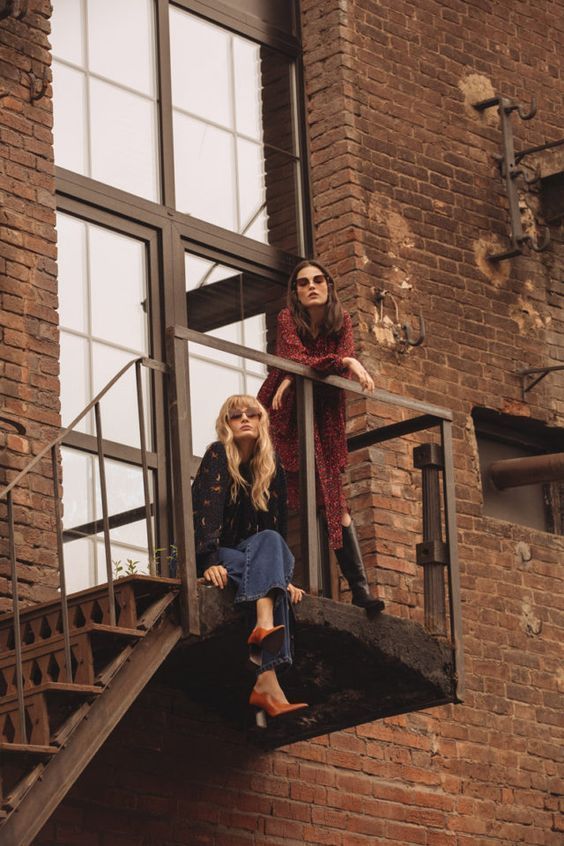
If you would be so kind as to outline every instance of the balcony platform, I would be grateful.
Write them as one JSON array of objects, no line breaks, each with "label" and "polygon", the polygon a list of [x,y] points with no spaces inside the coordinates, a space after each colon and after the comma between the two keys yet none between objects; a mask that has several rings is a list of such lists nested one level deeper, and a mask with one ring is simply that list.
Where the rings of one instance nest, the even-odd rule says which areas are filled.
[{"label": "balcony platform", "polygon": [[158,673],[158,678],[171,687],[182,688],[190,698],[219,713],[236,728],[247,733],[251,741],[266,748],[273,748],[385,717],[456,701],[453,648],[448,640],[430,636],[421,625],[384,613],[370,619],[363,610],[349,604],[308,596],[295,608],[295,665],[280,678],[290,701],[308,701],[311,707],[293,716],[269,720],[266,730],[254,727],[253,713],[247,703],[255,675],[248,669],[246,639],[251,625],[233,605],[233,592],[229,586],[225,590],[199,585],[202,638],[184,637]]}]

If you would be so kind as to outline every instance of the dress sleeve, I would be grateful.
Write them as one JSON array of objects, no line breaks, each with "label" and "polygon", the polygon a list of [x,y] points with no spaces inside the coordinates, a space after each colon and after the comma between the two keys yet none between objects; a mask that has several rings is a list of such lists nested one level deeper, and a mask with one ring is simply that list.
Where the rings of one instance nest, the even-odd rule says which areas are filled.
[{"label": "dress sleeve", "polygon": [[230,486],[230,479],[224,446],[217,441],[208,448],[197,471],[192,488],[195,541],[198,573],[201,575],[209,566],[219,563],[217,551],[220,545],[220,539],[222,532],[225,506]]},{"label": "dress sleeve", "polygon": [[345,311],[343,324],[338,337],[338,345],[335,352],[322,355],[313,354],[300,339],[296,327],[289,311],[285,308],[280,314],[278,320],[277,346],[276,351],[277,355],[290,359],[324,372],[345,375],[349,370],[343,363],[343,357],[352,357],[354,353],[351,318],[349,314]]}]

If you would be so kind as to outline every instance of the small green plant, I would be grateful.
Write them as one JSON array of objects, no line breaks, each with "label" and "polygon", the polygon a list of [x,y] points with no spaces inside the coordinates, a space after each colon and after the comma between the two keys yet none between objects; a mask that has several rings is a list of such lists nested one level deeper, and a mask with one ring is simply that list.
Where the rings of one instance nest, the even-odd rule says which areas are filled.
[{"label": "small green plant", "polygon": [[113,571],[115,579],[124,578],[128,576],[135,575],[138,573],[138,569],[139,561],[128,558],[124,565],[121,560],[112,560]]},{"label": "small green plant", "polygon": [[151,572],[156,573],[158,572],[159,557],[161,553],[166,552],[166,559],[169,564],[169,571],[170,575],[174,576],[176,572],[177,550],[176,545],[172,544],[168,548],[168,553],[166,547],[156,548],[155,551],[154,557],[151,562]]}]

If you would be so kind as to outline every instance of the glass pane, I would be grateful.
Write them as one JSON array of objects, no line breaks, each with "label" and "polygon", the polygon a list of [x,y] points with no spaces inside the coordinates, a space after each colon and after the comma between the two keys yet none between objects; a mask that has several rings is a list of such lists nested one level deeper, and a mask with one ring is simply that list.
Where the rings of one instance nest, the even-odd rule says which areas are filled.
[{"label": "glass pane", "polygon": [[159,200],[157,161],[157,124],[155,104],[140,96],[130,93],[110,84],[90,78],[92,168],[91,177],[132,193],[155,201]]},{"label": "glass pane", "polygon": [[189,344],[190,368],[190,385],[193,453],[200,456],[204,454],[206,447],[216,439],[215,423],[220,407],[228,396],[243,392],[243,381],[240,371],[233,370],[200,360],[194,357],[194,344]]},{"label": "glass pane", "polygon": [[95,584],[94,569],[95,564],[93,543],[87,539],[70,542],[65,544],[64,550],[65,562],[65,581],[67,595],[76,592],[92,587]]},{"label": "glass pane", "polygon": [[[264,213],[266,206],[264,160],[262,146],[238,138],[237,147],[238,160],[239,212],[242,234],[248,235],[250,227],[254,225],[253,231],[255,239],[267,244],[268,233],[265,225],[266,218]],[[262,227],[256,225],[259,218],[262,223]]]},{"label": "glass pane", "polygon": [[87,173],[86,130],[85,99],[86,79],[83,73],[60,64],[55,60],[52,66],[54,99],[53,103],[54,113],[54,139],[55,161],[57,165],[82,174]]},{"label": "glass pane", "polygon": [[226,127],[232,128],[232,108],[230,100],[230,36],[228,32],[195,17],[177,8],[170,6],[171,64],[173,106],[184,110],[194,115],[214,122]]},{"label": "glass pane", "polygon": [[79,65],[83,65],[83,39],[82,35],[83,29],[82,4],[81,0],[57,0],[53,4],[53,10],[51,20],[51,43],[54,56]]},{"label": "glass pane", "polygon": [[92,305],[91,323],[93,336],[130,348],[141,354],[148,354],[147,317],[143,307],[146,297],[146,249],[144,243],[134,239],[97,226],[89,226],[90,246],[89,256],[90,270],[90,282]]},{"label": "glass pane", "polygon": [[[135,369],[133,365],[108,392],[100,402],[103,438],[140,448]],[[92,346],[93,352],[93,381],[95,395],[128,362],[133,358],[132,354],[95,341]],[[144,367],[143,373],[146,425],[146,432],[151,432],[148,422],[150,416],[147,400],[148,393],[147,388],[149,376]]]},{"label": "glass pane", "polygon": [[88,25],[89,69],[93,72],[99,74],[150,96],[154,96],[155,86],[153,7],[153,0],[88,0]]},{"label": "glass pane", "polygon": [[[109,517],[134,509],[144,507],[143,481],[141,468],[117,461],[106,459],[105,468]],[[147,549],[147,534],[144,516],[141,520],[111,529],[111,540]],[[99,474],[96,472],[96,515],[98,519],[102,519],[102,512],[99,482]],[[152,473],[149,480],[152,488]]]},{"label": "glass pane", "polygon": [[[89,344],[87,339],[62,331],[60,337],[61,353],[61,413],[63,426],[67,426],[74,418],[90,401],[89,358]],[[89,419],[85,418],[75,427],[77,432],[91,432]]]},{"label": "glass pane", "polygon": [[65,532],[90,522],[94,519],[94,513],[92,499],[92,456],[73,449],[61,448],[62,462],[62,480],[64,509],[63,518],[63,525]]},{"label": "glass pane", "polygon": [[[234,367],[241,367],[241,358],[225,352],[201,345],[194,345],[194,352],[200,356],[210,359],[216,360],[226,365]],[[208,335],[234,343],[241,344],[242,340],[241,333],[241,328],[239,323],[233,323],[207,332]]]},{"label": "glass pane", "polygon": [[258,392],[264,381],[265,376],[258,377],[248,373],[245,376],[245,392],[250,395],[255,396],[259,393]]},{"label": "glass pane", "polygon": [[236,228],[236,216],[234,178],[233,139],[230,134],[175,112],[174,117],[174,134],[176,201],[178,209],[214,224],[232,230]]},{"label": "glass pane", "polygon": [[238,132],[246,135],[258,141],[262,139],[262,123],[260,89],[261,91],[259,46],[236,36],[233,40],[233,49],[235,76],[236,128]]},{"label": "glass pane", "polygon": [[84,222],[59,212],[57,216],[59,305],[60,326],[86,332],[88,327],[86,248],[86,226]]},{"label": "glass pane", "polygon": [[[253,317],[245,319],[242,324],[243,334],[243,345],[257,351],[266,351],[266,319],[264,314],[260,314]],[[256,362],[250,359],[245,359],[245,368],[257,374],[263,374],[263,379],[266,375],[266,366],[260,362]]]}]

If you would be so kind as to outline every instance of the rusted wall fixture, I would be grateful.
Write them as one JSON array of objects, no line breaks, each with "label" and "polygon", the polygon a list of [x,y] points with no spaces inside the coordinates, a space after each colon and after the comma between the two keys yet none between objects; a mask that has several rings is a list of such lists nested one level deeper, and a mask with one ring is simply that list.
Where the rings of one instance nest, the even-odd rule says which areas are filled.
[{"label": "rusted wall fixture", "polygon": [[400,320],[399,309],[396,298],[388,291],[384,289],[377,289],[374,293],[374,300],[379,310],[379,317],[380,323],[384,324],[384,311],[387,298],[390,300],[393,306],[395,319],[391,321],[391,330],[400,352],[404,352],[408,347],[415,347],[420,345],[424,342],[426,329],[424,320],[421,310],[419,314],[419,333],[415,336],[409,324]]},{"label": "rusted wall fixture", "polygon": [[533,97],[529,111],[524,111],[521,105],[505,97],[498,96],[474,103],[474,108],[480,112],[498,105],[502,132],[502,155],[496,156],[498,161],[502,178],[504,178],[509,206],[511,229],[511,247],[506,251],[488,255],[488,260],[495,263],[522,254],[525,246],[539,252],[547,248],[550,241],[550,234],[546,229],[542,242],[537,245],[531,236],[523,231],[519,198],[519,186],[518,179],[522,178],[521,182],[522,190],[529,191],[532,184],[538,182],[538,174],[533,173],[531,178],[519,165],[527,155],[564,144],[564,139],[552,142],[515,153],[511,120],[511,113],[515,111],[522,120],[529,120],[535,116],[537,108]]}]

